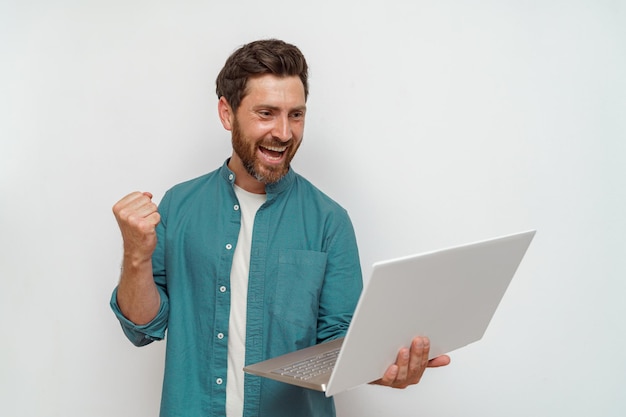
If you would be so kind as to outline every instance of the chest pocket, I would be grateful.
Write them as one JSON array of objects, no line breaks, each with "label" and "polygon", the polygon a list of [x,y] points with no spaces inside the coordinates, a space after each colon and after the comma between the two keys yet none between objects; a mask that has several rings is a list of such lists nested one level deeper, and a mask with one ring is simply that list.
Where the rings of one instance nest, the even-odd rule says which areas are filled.
[{"label": "chest pocket", "polygon": [[309,333],[314,335],[316,331],[319,306],[319,299],[325,276],[327,253],[303,250],[281,250],[279,254],[278,271],[275,287],[270,296],[273,319],[278,321],[295,325]]}]

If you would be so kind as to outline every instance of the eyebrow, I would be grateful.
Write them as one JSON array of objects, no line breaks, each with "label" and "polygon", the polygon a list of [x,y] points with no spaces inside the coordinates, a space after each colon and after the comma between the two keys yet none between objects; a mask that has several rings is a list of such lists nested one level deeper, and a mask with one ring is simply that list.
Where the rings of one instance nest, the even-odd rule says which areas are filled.
[{"label": "eyebrow", "polygon": [[[265,109],[277,111],[281,110],[281,108],[277,106],[264,104],[260,104],[253,107],[254,110],[263,109]],[[289,112],[298,111],[306,111],[306,105],[301,105],[303,106],[297,106],[293,108],[289,109]]]}]

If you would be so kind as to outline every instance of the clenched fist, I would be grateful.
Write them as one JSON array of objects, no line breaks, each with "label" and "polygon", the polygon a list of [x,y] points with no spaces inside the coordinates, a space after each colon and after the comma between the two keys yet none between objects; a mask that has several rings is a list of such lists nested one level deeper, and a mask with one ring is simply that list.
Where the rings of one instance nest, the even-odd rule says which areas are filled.
[{"label": "clenched fist", "polygon": [[143,262],[150,259],[155,249],[157,241],[155,229],[160,220],[160,216],[157,210],[157,206],[152,201],[152,194],[148,192],[133,192],[123,198],[113,206],[113,211],[122,234],[125,257],[129,257],[132,262]]}]

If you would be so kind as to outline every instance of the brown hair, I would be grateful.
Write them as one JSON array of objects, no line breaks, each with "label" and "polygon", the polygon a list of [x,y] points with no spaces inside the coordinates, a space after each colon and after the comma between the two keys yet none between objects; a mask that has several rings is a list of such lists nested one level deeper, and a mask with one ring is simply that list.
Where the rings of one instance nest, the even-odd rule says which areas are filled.
[{"label": "brown hair", "polygon": [[299,76],[304,88],[305,100],[308,96],[308,67],[304,56],[297,47],[277,39],[255,41],[245,45],[236,50],[227,60],[216,80],[216,91],[218,98],[225,97],[232,108],[235,112],[246,94],[247,82],[249,78],[266,74],[271,74],[283,77],[288,76]]}]

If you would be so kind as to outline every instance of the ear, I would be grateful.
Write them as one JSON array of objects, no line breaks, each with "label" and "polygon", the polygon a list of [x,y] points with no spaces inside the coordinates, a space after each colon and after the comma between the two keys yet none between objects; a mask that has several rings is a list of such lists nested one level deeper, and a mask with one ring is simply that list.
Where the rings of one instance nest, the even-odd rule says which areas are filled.
[{"label": "ear", "polygon": [[235,115],[232,108],[224,96],[222,96],[218,102],[218,114],[221,122],[223,126],[226,130],[231,131],[232,129],[234,119]]}]

